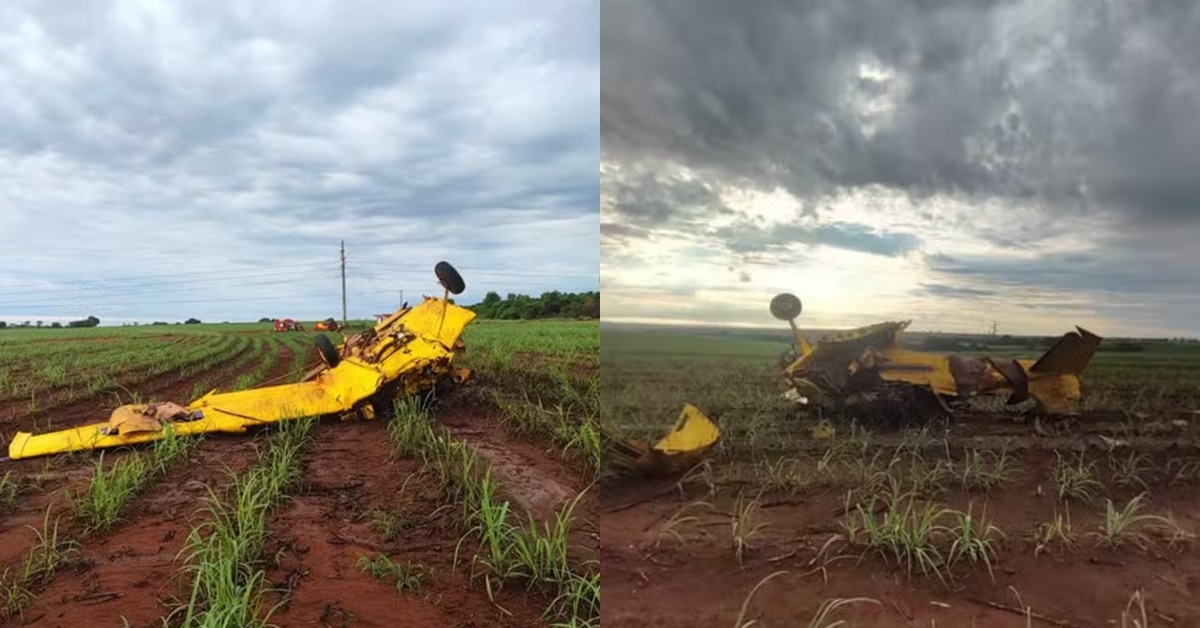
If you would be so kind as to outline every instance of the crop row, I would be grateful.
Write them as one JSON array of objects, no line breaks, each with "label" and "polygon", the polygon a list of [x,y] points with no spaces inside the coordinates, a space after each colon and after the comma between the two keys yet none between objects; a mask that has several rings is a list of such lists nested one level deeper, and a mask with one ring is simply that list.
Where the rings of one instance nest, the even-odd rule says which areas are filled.
[{"label": "crop row", "polygon": [[479,350],[509,356],[530,352],[545,356],[586,358],[599,355],[600,343],[599,325],[593,322],[574,322],[562,321],[532,322],[478,321],[467,328],[464,337],[469,353]]},{"label": "crop row", "polygon": [[88,351],[78,353],[63,351],[41,357],[35,365],[22,371],[4,369],[0,376],[0,398],[20,398],[70,387],[82,377],[97,374],[132,373],[174,354],[189,351],[193,348],[217,341],[215,337],[196,336],[183,339],[172,339],[167,342],[149,343],[144,341],[113,343],[102,351]]},{"label": "crop row", "polygon": [[[15,568],[6,568],[0,575],[0,618],[21,615],[33,604],[38,588],[48,583],[58,569],[72,562],[88,534],[106,531],[118,522],[131,501],[153,483],[164,477],[174,465],[188,457],[198,441],[193,438],[180,437],[169,431],[166,438],[155,442],[148,452],[135,452],[106,467],[103,454],[96,462],[87,489],[77,494],[66,494],[70,514],[86,526],[80,538],[74,538],[60,531],[60,517],[51,520],[51,509],[47,509],[41,529],[36,531],[36,541]],[[0,489],[10,481],[7,473],[0,483]]]},{"label": "crop row", "polygon": [[[455,562],[468,564],[472,581],[481,581],[489,595],[506,586],[523,585],[527,590],[540,592],[551,600],[544,617],[560,626],[598,626],[600,609],[600,575],[592,563],[574,564],[571,559],[568,537],[574,523],[574,510],[583,494],[570,501],[550,522],[540,524],[531,517],[525,519],[503,499],[489,469],[468,443],[454,439],[446,429],[433,426],[427,406],[419,398],[397,401],[395,415],[388,427],[393,446],[398,456],[422,458],[424,472],[432,475],[448,501],[460,505],[462,535],[455,553]],[[477,548],[472,556],[464,557],[461,551],[469,538]]]}]

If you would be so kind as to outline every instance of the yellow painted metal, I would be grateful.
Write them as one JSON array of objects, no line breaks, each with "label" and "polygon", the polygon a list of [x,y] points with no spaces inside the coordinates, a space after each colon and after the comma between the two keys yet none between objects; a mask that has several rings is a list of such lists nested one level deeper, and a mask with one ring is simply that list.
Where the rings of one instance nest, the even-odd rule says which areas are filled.
[{"label": "yellow painted metal", "polygon": [[[187,405],[186,411],[203,413],[202,419],[168,421],[178,435],[220,432],[241,433],[248,428],[283,420],[367,410],[364,403],[389,383],[399,384],[397,393],[410,394],[429,389],[440,379],[457,375],[451,368],[454,351],[466,326],[476,317],[475,313],[442,299],[426,298],[421,304],[400,311],[375,326],[373,339],[348,350],[343,344],[342,353],[351,353],[332,368],[325,368],[309,381],[233,392],[211,392]],[[17,433],[9,447],[9,459],[19,459],[79,450],[108,448],[154,441],[165,436],[164,425],[129,420],[128,412],[118,411],[115,416],[122,419],[43,434]]]},{"label": "yellow painted metal", "polygon": [[[881,323],[846,331],[824,339],[806,351],[802,351],[797,359],[785,369],[790,381],[799,394],[818,401],[830,397],[831,391],[824,389],[819,382],[804,378],[802,374],[824,370],[837,381],[861,368],[876,369],[883,380],[925,387],[942,396],[959,396],[961,391],[952,368],[952,355],[908,350],[901,346],[902,333],[909,321]],[[1016,359],[1028,380],[1028,393],[1036,400],[1038,412],[1048,414],[1069,414],[1077,411],[1082,395],[1079,374],[1087,367],[1101,339],[1080,327],[1077,332],[1067,333],[1038,360]],[[970,387],[970,394],[1016,393],[1014,384],[989,361]],[[830,372],[845,369],[844,373]]]},{"label": "yellow painted metal", "polygon": [[670,475],[694,466],[719,441],[720,431],[715,422],[693,405],[685,404],[672,429],[652,447],[635,440],[620,440],[604,434],[614,461],[623,466],[651,475]]},{"label": "yellow painted metal", "polygon": [[823,420],[811,428],[811,437],[816,440],[825,440],[833,438],[836,432],[834,427],[827,420]]},{"label": "yellow painted metal", "polygon": [[720,432],[715,423],[696,407],[691,404],[685,404],[672,430],[654,445],[653,449],[669,456],[694,453],[706,451],[719,440]]}]

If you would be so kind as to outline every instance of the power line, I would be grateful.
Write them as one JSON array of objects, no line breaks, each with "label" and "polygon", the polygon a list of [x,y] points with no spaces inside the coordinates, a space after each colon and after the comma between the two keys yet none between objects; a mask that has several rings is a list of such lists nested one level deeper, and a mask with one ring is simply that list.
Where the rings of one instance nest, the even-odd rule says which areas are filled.
[{"label": "power line", "polygon": [[[153,297],[161,294],[185,292],[198,292],[222,288],[226,286],[211,286],[202,288],[189,287],[173,289],[159,289],[143,292],[129,292],[100,295],[90,295],[59,297],[31,302],[27,301],[19,301],[15,302],[7,301],[0,302],[0,307],[10,308],[15,307],[39,307],[49,305],[64,305],[78,303],[85,307],[100,305],[105,305],[104,300],[111,298],[135,297],[140,296]],[[336,274],[327,276],[258,282],[240,283],[236,287],[278,285],[292,285],[304,282],[336,279]]]},{"label": "power line", "polygon": [[159,286],[173,286],[181,284],[201,284],[217,282],[225,284],[235,280],[269,277],[306,276],[321,270],[321,268],[315,267],[295,270],[275,271],[263,271],[245,274],[227,274],[222,276],[191,279],[184,279],[133,284],[103,285],[73,288],[51,288],[15,291],[0,291],[0,297],[30,295],[43,295],[49,293],[64,293],[83,294],[91,291],[106,290],[122,293],[129,289],[136,289],[149,288],[155,289]]},{"label": "power line", "polygon": [[[150,284],[129,285],[110,288],[98,286],[71,290],[67,289],[0,293],[6,297],[30,297],[17,299],[5,298],[0,304],[7,308],[79,304],[83,306],[97,306],[112,298],[145,296],[156,297],[164,294],[213,291],[226,288],[231,281],[238,280],[237,287],[248,287],[305,283],[340,278],[339,272],[315,274],[308,270],[294,270],[280,273],[258,273]],[[388,283],[396,281],[396,276],[382,273],[363,273],[359,274],[347,274],[345,278],[359,284]],[[561,285],[535,281],[510,281],[508,286],[520,286],[520,290],[543,289],[561,289]],[[243,281],[254,278],[270,278],[264,281]],[[483,288],[495,291],[494,287],[484,284]],[[218,282],[214,285],[179,285],[184,284],[212,284]],[[92,291],[104,290],[101,294]],[[55,296],[46,297],[49,292]]]},{"label": "power line", "polygon": [[[155,306],[185,305],[192,304],[220,304],[274,301],[275,302],[288,301],[290,307],[295,307],[294,302],[300,300],[311,300],[315,308],[319,301],[335,301],[341,296],[337,293],[324,293],[322,294],[292,294],[237,298],[220,298],[156,300],[148,304]],[[95,306],[78,306],[78,309],[86,308],[97,310],[114,307],[145,306],[147,302],[145,300],[114,303],[106,303]],[[393,295],[396,291],[392,289],[353,291],[349,293],[358,296]],[[52,314],[44,313],[33,314],[26,312],[14,312],[0,315],[0,319],[11,316],[49,316]],[[495,289],[498,294],[524,294],[524,291],[517,289]],[[134,317],[126,316],[122,318],[146,318],[175,316],[176,315],[160,314],[141,315]],[[45,307],[45,304],[19,304],[14,307]],[[62,304],[55,304],[56,308]],[[5,308],[10,307],[4,303]]]},{"label": "power line", "polygon": [[346,262],[344,240],[341,241],[340,256],[341,283],[342,291],[343,327],[347,326],[347,313],[346,290]]},{"label": "power line", "polygon": [[[500,275],[521,276],[521,275],[545,277],[589,277],[598,275],[598,273],[539,271],[508,269],[500,269],[492,267],[480,267],[455,265],[457,269],[469,271],[475,274]],[[383,262],[369,261],[360,261],[351,266],[360,265],[368,267],[383,267],[396,269],[401,272],[398,266]]]},{"label": "power line", "polygon": [[[167,305],[197,303],[224,303],[290,299],[313,298],[330,298],[335,299],[339,297],[336,293],[332,295],[280,295],[245,298],[215,298],[187,300],[153,301],[151,305]],[[101,305],[107,307],[139,305],[147,305],[147,301],[133,301],[122,303],[107,303]],[[15,307],[39,307],[39,305],[30,305],[20,304]]]},{"label": "power line", "polygon": [[[103,290],[122,293],[135,288],[154,288],[184,284],[201,284],[262,277],[275,277],[307,274],[331,263],[323,261],[263,266],[243,272],[232,272],[225,270],[195,271],[98,279],[61,280],[49,279],[0,284],[0,296],[6,297],[55,293],[80,293]],[[394,279],[396,275],[423,273],[428,271],[423,267],[393,265],[382,262],[346,262],[347,270],[366,270],[367,272],[357,276],[367,278]],[[593,276],[588,274],[497,270],[478,267],[462,267],[476,275],[515,277],[550,277],[583,278]],[[16,290],[6,289],[21,286],[38,286],[52,283],[53,287],[20,289]],[[386,277],[376,272],[383,267],[395,271]],[[359,264],[376,267],[360,269]],[[164,281],[159,278],[181,278]]]},{"label": "power line", "polygon": [[[67,284],[100,283],[105,283],[127,281],[138,281],[146,279],[165,277],[184,277],[202,275],[222,274],[228,276],[230,271],[226,270],[213,270],[211,271],[193,271],[181,273],[174,273],[151,275],[132,276],[98,279],[60,280],[38,280],[10,283],[5,282],[4,287],[10,287],[26,285],[31,286],[48,283]],[[311,261],[301,263],[266,266],[259,266],[253,269],[255,271],[262,270],[300,267],[330,264],[325,261]]]},{"label": "power line", "polygon": [[[358,264],[347,265],[344,239],[339,246],[339,271],[332,276],[313,275],[329,262],[314,261],[253,268],[252,272],[232,273],[226,270],[196,271],[102,279],[91,279],[57,282],[76,286],[0,292],[0,296],[38,296],[28,300],[0,302],[0,306],[7,310],[39,308],[106,309],[139,305],[161,306],[202,303],[217,304],[247,302],[310,299],[324,299],[325,295],[295,294],[237,298],[208,297],[204,298],[164,300],[160,295],[183,292],[194,293],[222,289],[305,283],[340,278],[343,315],[343,325],[348,321],[347,269],[358,270]],[[416,273],[415,266],[390,264],[380,261],[366,260],[367,272],[348,278],[369,282],[395,282],[398,275]],[[475,275],[502,276],[511,281],[523,277],[592,277],[565,273],[518,271],[478,267],[463,267]],[[519,289],[503,289],[488,287],[491,292],[532,293],[534,289],[557,288],[546,284],[517,281],[524,286]],[[353,290],[356,295],[394,294],[395,287],[382,290]],[[113,302],[108,299],[124,297],[147,297],[140,301]],[[243,280],[270,276],[269,281],[247,282]],[[183,286],[179,284],[206,284],[215,282],[220,285]],[[63,296],[44,298],[47,293],[58,293]],[[53,283],[42,279],[38,284]],[[164,281],[163,278],[182,278]],[[383,268],[393,271],[385,274]],[[399,294],[403,302],[403,289]],[[98,295],[92,291],[105,291]]]},{"label": "power line", "polygon": [[[466,280],[468,288],[501,281],[508,283],[546,285],[550,283],[561,283],[559,282],[546,282],[550,277],[543,277],[533,276],[527,277],[515,276],[505,276],[501,274],[491,274],[473,273],[469,276],[475,278]],[[360,279],[384,281],[390,281],[394,282],[403,277],[411,277],[411,275],[400,274],[380,273],[375,272],[367,273],[358,272],[350,277]],[[576,277],[563,277],[562,280],[572,280],[595,281],[595,278],[584,276]]]}]

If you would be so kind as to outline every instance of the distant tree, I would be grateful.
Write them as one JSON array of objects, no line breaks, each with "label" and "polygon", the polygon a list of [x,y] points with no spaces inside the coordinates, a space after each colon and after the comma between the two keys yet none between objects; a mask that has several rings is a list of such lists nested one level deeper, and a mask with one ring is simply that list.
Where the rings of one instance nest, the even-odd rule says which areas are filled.
[{"label": "distant tree", "polygon": [[53,328],[62,328],[62,326],[61,322],[55,321],[51,323],[50,327]]},{"label": "distant tree", "polygon": [[487,293],[482,301],[470,307],[481,318],[516,320],[526,320],[542,318],[599,318],[599,292],[565,293],[558,291],[546,292],[537,297],[509,293],[504,299],[497,293],[493,291]]},{"label": "distant tree", "polygon": [[595,297],[589,297],[585,298],[581,306],[581,315],[586,318],[596,319],[600,318],[600,300],[598,295]]},{"label": "distant tree", "polygon": [[39,320],[37,321],[36,322],[36,327],[41,328],[43,325],[43,321]]},{"label": "distant tree", "polygon": [[265,317],[261,318],[260,318],[258,322],[261,323],[272,323],[273,319]]},{"label": "distant tree", "polygon": [[4,321],[0,321],[0,329],[3,329],[7,327],[7,323]]},{"label": "distant tree", "polygon": [[189,318],[184,322],[184,324],[188,324],[190,325],[195,324],[199,324],[202,322],[198,319],[194,318]]},{"label": "distant tree", "polygon": [[31,326],[31,322],[29,321],[24,321],[22,325],[24,327],[29,327]]},{"label": "distant tree", "polygon": [[156,321],[152,323],[152,326],[158,326],[166,325],[170,324],[164,321]]}]

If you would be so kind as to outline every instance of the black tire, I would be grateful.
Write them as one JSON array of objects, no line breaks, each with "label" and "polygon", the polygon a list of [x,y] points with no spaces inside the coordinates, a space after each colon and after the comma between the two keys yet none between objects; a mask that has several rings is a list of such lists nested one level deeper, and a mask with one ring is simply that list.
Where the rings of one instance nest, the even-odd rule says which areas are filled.
[{"label": "black tire", "polygon": [[789,321],[798,317],[802,311],[802,304],[799,298],[790,293],[782,293],[777,295],[771,300],[769,308],[773,316],[780,320]]},{"label": "black tire", "polygon": [[315,340],[316,347],[322,361],[330,368],[334,368],[340,363],[341,357],[336,347],[328,337],[324,335],[318,335]]},{"label": "black tire", "polygon": [[446,288],[449,292],[456,295],[462,293],[465,289],[465,282],[459,273],[452,265],[444,261],[436,263],[434,270],[436,276],[440,284]]}]

